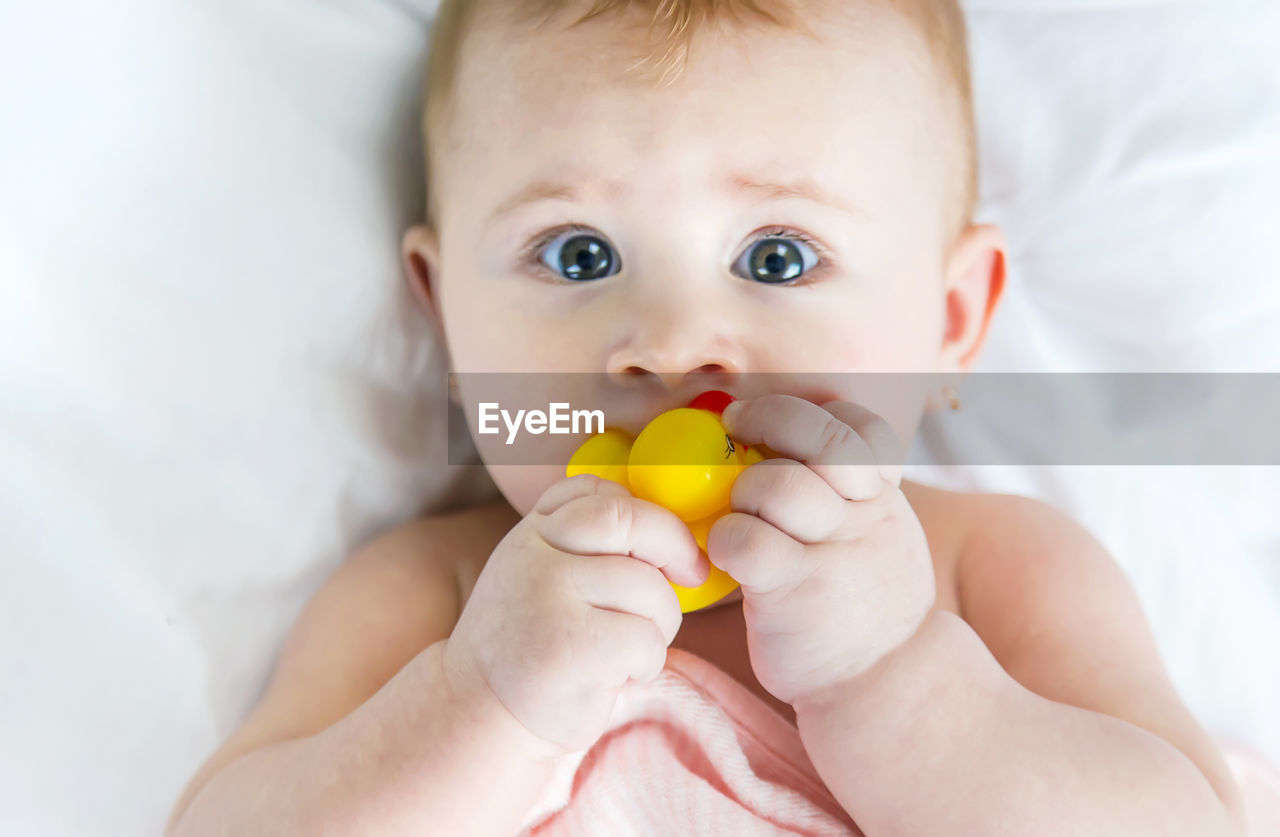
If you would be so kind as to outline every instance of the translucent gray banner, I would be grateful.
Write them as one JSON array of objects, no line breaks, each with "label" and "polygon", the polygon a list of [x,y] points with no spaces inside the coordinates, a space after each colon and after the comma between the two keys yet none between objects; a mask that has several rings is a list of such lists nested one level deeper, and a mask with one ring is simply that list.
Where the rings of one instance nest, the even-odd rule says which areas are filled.
[{"label": "translucent gray banner", "polygon": [[[627,378],[594,373],[468,373],[452,375],[454,404],[449,411],[449,465],[476,464],[478,455],[488,465],[565,465],[578,447],[601,428],[617,428],[634,438],[658,413],[685,405],[705,390],[721,390],[741,400],[776,394],[794,396],[816,406],[832,401],[848,401],[866,408],[887,420],[902,443],[895,454],[876,449],[882,458],[947,465],[1280,465],[1280,373],[986,373],[946,379],[929,373],[836,373],[719,375]],[[849,464],[866,464],[856,446],[849,446]],[[795,433],[810,432],[819,425],[806,421]],[[928,437],[928,454],[921,454],[921,438]],[[803,445],[804,439],[785,439],[788,444]]]}]

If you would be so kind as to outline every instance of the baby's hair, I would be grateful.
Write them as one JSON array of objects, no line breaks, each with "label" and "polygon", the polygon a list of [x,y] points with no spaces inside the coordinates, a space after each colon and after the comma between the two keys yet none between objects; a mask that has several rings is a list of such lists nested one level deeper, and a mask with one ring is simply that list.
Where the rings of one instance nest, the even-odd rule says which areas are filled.
[{"label": "baby's hair", "polygon": [[[633,9],[648,12],[652,50],[631,68],[654,71],[659,86],[671,85],[683,74],[694,34],[708,23],[727,21],[743,26],[747,19],[788,30],[807,30],[805,11],[819,11],[847,4],[846,0],[628,0],[590,0],[587,9],[570,25],[575,26],[610,13],[625,13]],[[957,126],[960,132],[962,176],[953,199],[958,209],[960,228],[970,220],[977,198],[977,155],[966,25],[958,0],[863,0],[890,8],[902,17],[923,38],[957,109]],[[567,11],[582,8],[588,0],[442,0],[434,28],[425,88],[426,98],[422,121],[423,143],[430,178],[431,130],[447,113],[462,41],[479,10],[502,12],[517,24],[539,26]],[[428,183],[427,223],[434,226],[438,216],[433,193]]]},{"label": "baby's hair", "polygon": [[[740,14],[786,29],[800,28],[795,7],[785,2],[774,2],[771,11],[754,0],[594,0],[593,5],[572,25],[576,25],[612,12],[623,13],[635,8],[649,12],[649,33],[656,46],[633,66],[633,70],[654,64],[658,72],[658,86],[666,86],[676,81],[685,68],[693,35],[708,22],[730,19],[741,25]],[[540,18],[544,23],[574,4],[571,0],[527,0],[520,12],[523,20],[531,22]]]}]

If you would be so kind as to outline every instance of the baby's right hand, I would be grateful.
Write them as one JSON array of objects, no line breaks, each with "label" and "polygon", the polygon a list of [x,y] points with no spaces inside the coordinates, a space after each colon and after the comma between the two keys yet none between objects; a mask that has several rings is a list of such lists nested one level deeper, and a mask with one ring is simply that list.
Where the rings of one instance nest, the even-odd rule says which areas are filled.
[{"label": "baby's right hand", "polygon": [[709,567],[688,528],[675,514],[653,503],[636,498],[620,485],[585,473],[553,484],[541,497],[531,512],[498,544],[481,573],[445,647],[445,664],[462,693],[495,697],[553,756],[588,748],[603,734],[620,689],[629,683],[648,683],[658,676],[683,618],[677,597],[668,581],[695,587],[708,579]]}]

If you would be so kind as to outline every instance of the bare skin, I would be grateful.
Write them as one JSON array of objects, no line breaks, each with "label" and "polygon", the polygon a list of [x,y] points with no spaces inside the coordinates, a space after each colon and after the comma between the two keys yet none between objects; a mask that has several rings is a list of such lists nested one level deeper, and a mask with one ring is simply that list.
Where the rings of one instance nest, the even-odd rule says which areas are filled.
[{"label": "bare skin", "polygon": [[[1126,579],[1097,546],[1085,559],[1045,544],[1066,543],[1067,550],[1092,541],[1077,527],[1036,502],[1008,496],[957,494],[903,480],[902,486],[928,537],[938,586],[935,608],[979,624],[994,655],[1022,685],[1054,700],[1075,701],[1129,720],[1172,744],[1237,818],[1240,810],[1234,781],[1213,744],[1179,700],[1161,666],[1151,636]],[[262,703],[196,774],[175,809],[170,833],[188,833],[179,826],[183,813],[214,777],[258,754],[293,742],[309,757],[320,734],[372,706],[390,681],[447,639],[491,553],[520,517],[505,500],[446,516],[415,521],[388,532],[350,560],[311,601],[291,634]],[[794,708],[770,695],[755,679],[747,656],[739,592],[712,606],[686,616],[672,646],[697,654],[727,672],[791,722],[797,721]],[[1112,607],[1106,623],[1083,618],[1064,632],[1007,617],[1010,596],[1033,602],[1046,594],[1033,582],[1046,560],[1058,569],[1055,585],[1087,586],[1096,608]],[[467,785],[453,772],[447,793],[461,796],[458,807],[475,833],[513,833],[523,806],[531,804],[548,774],[534,770],[523,795],[515,787],[510,816],[489,830],[473,814],[493,805],[493,796]],[[518,737],[506,729],[501,745],[514,763]],[[1045,528],[1046,515],[1057,523]]]},{"label": "bare skin", "polygon": [[[175,808],[171,829],[204,786],[225,767],[257,751],[285,742],[310,739],[351,715],[424,651],[449,636],[493,550],[522,517],[504,500],[449,515],[412,521],[386,533],[345,563],[308,604],[284,647],[264,697],[240,728],[207,760],[188,785]],[[742,627],[741,594],[737,591],[716,604],[685,616],[673,645],[696,654],[723,669],[794,724],[794,709],[766,692],[751,672]],[[960,540],[957,521],[942,519],[935,489],[903,483],[927,516],[922,518],[935,551],[938,578],[947,578]],[[941,585],[939,603],[955,600],[949,585]]]}]

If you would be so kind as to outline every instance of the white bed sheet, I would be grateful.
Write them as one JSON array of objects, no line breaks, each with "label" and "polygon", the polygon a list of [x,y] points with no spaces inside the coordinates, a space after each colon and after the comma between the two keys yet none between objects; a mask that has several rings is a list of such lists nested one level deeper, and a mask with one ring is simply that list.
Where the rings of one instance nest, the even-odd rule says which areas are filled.
[{"label": "white bed sheet", "polygon": [[[432,2],[381,0],[167,2],[122,0],[112,4],[9,4],[0,10],[0,639],[8,674],[0,682],[0,832],[51,835],[156,833],[181,784],[257,698],[282,637],[304,601],[353,544],[414,511],[492,491],[484,476],[435,467],[443,447],[437,352],[398,288],[396,242],[420,202],[413,102]],[[1280,76],[1276,62],[1280,4],[1268,2],[973,2],[972,23],[984,174],[983,213],[1005,225],[1012,243],[1010,289],[981,368],[1033,370],[1270,369],[1280,364],[1280,255],[1274,233],[1280,189]],[[1266,639],[1279,636],[1280,493],[1274,469],[1144,472],[1132,469],[971,469],[957,474],[921,467],[915,473],[955,486],[1019,491],[1057,501],[1099,535],[1134,578],[1180,690],[1213,731],[1246,740],[1280,762],[1276,652]]]}]

